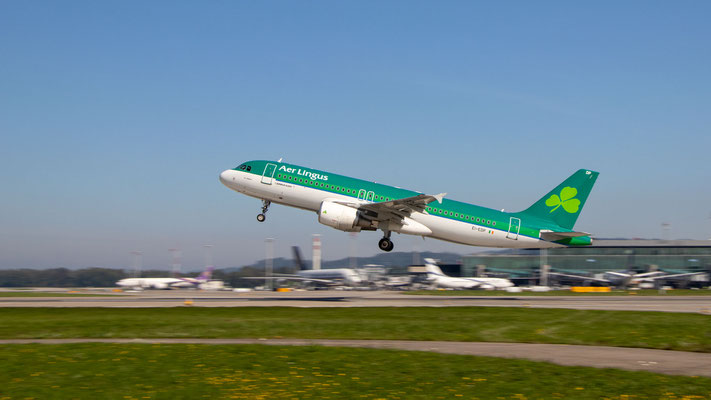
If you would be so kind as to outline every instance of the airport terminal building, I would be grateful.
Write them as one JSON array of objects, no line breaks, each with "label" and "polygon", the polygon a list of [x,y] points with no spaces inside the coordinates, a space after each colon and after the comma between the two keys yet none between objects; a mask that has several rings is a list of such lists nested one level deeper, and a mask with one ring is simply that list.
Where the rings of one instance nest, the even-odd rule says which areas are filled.
[{"label": "airport terminal building", "polygon": [[698,241],[690,240],[611,240],[597,239],[592,246],[558,248],[543,250],[536,249],[504,250],[474,254],[463,257],[461,276],[478,276],[484,272],[488,275],[522,279],[538,276],[542,265],[549,265],[551,271],[569,274],[590,276],[611,271],[626,271],[643,272],[657,270],[677,274],[693,272],[711,272],[711,240]]}]

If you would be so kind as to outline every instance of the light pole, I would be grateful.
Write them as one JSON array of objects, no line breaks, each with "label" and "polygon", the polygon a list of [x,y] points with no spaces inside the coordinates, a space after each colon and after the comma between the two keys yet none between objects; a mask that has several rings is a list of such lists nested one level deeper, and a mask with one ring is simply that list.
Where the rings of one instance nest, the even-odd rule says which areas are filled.
[{"label": "light pole", "polygon": [[272,238],[265,239],[266,249],[265,272],[265,286],[268,290],[272,290],[273,286],[270,278],[272,277],[273,271],[273,245],[274,239]]},{"label": "light pole", "polygon": [[175,277],[176,276],[181,272],[181,253],[180,249],[174,248],[172,248],[168,250],[171,254],[172,262],[172,273]]},{"label": "light pole", "polygon": [[213,267],[212,256],[212,251],[213,245],[208,245],[207,245],[202,246],[205,248],[205,270],[210,269],[208,268]]},{"label": "light pole", "polygon": [[133,255],[132,268],[133,268],[132,273],[133,277],[136,278],[140,277],[140,275],[142,267],[142,253],[139,251],[133,251],[129,253]]}]

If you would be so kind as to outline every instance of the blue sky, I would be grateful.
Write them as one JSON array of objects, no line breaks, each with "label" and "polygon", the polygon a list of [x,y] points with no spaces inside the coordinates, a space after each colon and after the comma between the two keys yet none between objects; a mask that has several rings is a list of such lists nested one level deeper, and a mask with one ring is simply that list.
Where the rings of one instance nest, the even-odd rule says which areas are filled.
[{"label": "blue sky", "polygon": [[[91,1],[8,1],[0,3],[0,180],[0,268],[130,266],[130,250],[143,251],[145,267],[170,268],[169,248],[181,248],[185,269],[197,268],[204,263],[203,244],[214,244],[214,263],[219,267],[242,265],[264,257],[264,238],[274,236],[276,255],[288,256],[291,244],[308,248],[312,233],[323,234],[325,259],[347,257],[352,244],[349,235],[318,224],[315,214],[273,206],[264,225],[256,221],[260,201],[236,194],[219,184],[218,173],[249,159],[276,159],[430,193],[448,192],[450,198],[499,209],[518,210],[527,207],[579,167],[602,172],[576,227],[600,237],[661,237],[661,223],[670,223],[670,238],[711,238],[711,168],[709,162],[711,115],[711,2],[600,1],[588,4],[560,1],[524,2],[403,2]],[[443,250],[468,253],[478,249],[396,234],[396,250]],[[379,233],[363,232],[355,240],[359,254],[376,254]]]}]

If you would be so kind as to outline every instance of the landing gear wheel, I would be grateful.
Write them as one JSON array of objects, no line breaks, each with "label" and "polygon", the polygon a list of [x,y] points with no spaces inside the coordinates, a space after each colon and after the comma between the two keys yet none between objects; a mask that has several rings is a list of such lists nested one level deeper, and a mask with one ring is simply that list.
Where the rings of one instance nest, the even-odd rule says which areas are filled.
[{"label": "landing gear wheel", "polygon": [[389,252],[394,249],[394,245],[390,239],[386,238],[382,238],[378,243],[380,250],[384,251]]},{"label": "landing gear wheel", "polygon": [[257,220],[260,222],[264,222],[266,218],[264,214],[267,212],[269,207],[271,203],[269,200],[262,200],[262,213],[261,213],[257,216]]}]

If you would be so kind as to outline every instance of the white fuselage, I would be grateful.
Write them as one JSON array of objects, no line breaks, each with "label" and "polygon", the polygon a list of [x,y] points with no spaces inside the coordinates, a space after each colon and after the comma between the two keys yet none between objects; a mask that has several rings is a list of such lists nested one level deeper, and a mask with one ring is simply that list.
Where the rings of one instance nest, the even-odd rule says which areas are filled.
[{"label": "white fuselage", "polygon": [[512,282],[506,279],[500,278],[490,278],[486,277],[478,278],[464,278],[444,276],[439,276],[431,274],[428,274],[428,279],[434,286],[442,288],[463,289],[502,289],[514,286]]},{"label": "white fuselage", "polygon": [[433,285],[441,288],[462,289],[503,289],[514,286],[510,280],[501,278],[479,277],[472,278],[456,277],[452,277],[445,275],[432,259],[425,259],[426,264],[427,280]]},{"label": "white fuselage", "polygon": [[[369,203],[364,200],[359,200],[349,196],[334,193],[281,181],[247,172],[235,170],[225,170],[220,175],[221,182],[231,189],[249,196],[280,204],[312,211],[318,213],[323,201],[343,201],[353,203]],[[417,223],[425,226],[431,233],[416,234],[443,240],[468,245],[488,247],[528,248],[561,247],[558,244],[518,234],[515,239],[508,238],[507,231],[458,221],[431,214],[415,212],[409,217]],[[392,231],[402,233],[396,229]]]},{"label": "white fuselage", "polygon": [[172,287],[178,287],[186,283],[185,281],[174,278],[127,278],[119,280],[116,284],[117,286],[131,288],[154,289],[168,289]]},{"label": "white fuselage", "polygon": [[201,284],[208,281],[204,279],[194,278],[124,278],[115,283],[117,286],[129,288],[154,289],[188,288],[198,287]]},{"label": "white fuselage", "polygon": [[347,268],[335,268],[331,269],[303,270],[297,272],[298,276],[309,279],[328,280],[332,280],[335,282],[339,281],[348,286],[355,286],[359,285],[363,282],[361,278],[355,270]]}]

